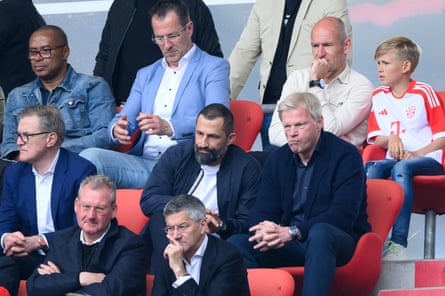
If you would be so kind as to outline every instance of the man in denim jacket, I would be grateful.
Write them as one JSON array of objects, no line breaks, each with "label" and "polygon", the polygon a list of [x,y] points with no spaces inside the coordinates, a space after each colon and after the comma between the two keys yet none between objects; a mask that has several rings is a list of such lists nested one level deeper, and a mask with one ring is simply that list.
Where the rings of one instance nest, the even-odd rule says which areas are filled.
[{"label": "man in denim jacket", "polygon": [[29,57],[32,68],[37,77],[37,79],[11,91],[8,96],[3,122],[3,140],[1,146],[1,156],[11,159],[16,159],[18,152],[18,147],[12,135],[17,130],[18,114],[27,107],[33,105],[55,105],[61,112],[66,128],[66,137],[62,146],[74,152],[78,152],[89,147],[97,147],[108,148],[112,146],[107,133],[107,127],[116,112],[113,96],[107,83],[101,78],[76,73],[67,60],[70,52],[66,35],[61,28],[54,26],[44,26],[34,32],[31,36],[29,42]]}]

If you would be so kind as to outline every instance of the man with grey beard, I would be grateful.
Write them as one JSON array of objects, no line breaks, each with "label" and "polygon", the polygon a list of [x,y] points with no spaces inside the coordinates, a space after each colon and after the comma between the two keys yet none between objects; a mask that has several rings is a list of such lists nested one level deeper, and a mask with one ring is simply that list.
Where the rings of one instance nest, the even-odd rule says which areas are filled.
[{"label": "man with grey beard", "polygon": [[233,130],[233,116],[228,108],[221,104],[210,104],[201,110],[197,118],[194,140],[183,142],[169,148],[162,156],[154,168],[145,186],[141,199],[141,206],[143,213],[151,218],[143,234],[147,239],[149,245],[152,249],[151,264],[151,271],[156,270],[159,260],[163,260],[162,253],[168,243],[164,230],[165,224],[162,211],[166,203],[175,196],[181,194],[187,194],[196,196],[206,205],[206,232],[217,236],[230,242],[230,238],[233,234],[247,233],[250,209],[254,202],[260,178],[261,168],[258,162],[240,148],[232,144],[236,136]]}]

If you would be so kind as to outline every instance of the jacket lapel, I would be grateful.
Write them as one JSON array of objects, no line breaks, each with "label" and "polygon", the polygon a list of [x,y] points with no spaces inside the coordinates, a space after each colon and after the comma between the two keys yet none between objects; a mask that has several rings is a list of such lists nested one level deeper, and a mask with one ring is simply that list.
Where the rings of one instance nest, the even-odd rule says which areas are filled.
[{"label": "jacket lapel", "polygon": [[53,180],[51,194],[51,212],[54,223],[54,226],[57,231],[58,227],[57,212],[58,211],[60,200],[61,195],[62,197],[63,184],[65,184],[65,180],[67,173],[68,166],[67,163],[67,153],[64,149],[60,149],[59,158],[56,164]]},{"label": "jacket lapel", "polygon": [[[299,38],[303,20],[307,13],[311,1],[306,0],[302,0],[295,19],[293,31],[291,41],[290,41],[288,57],[291,56],[292,52],[296,46],[297,41]],[[296,31],[295,28],[300,28]]]},{"label": "jacket lapel", "polygon": [[202,291],[201,287],[207,287],[208,285],[208,281],[212,280],[213,270],[213,265],[216,259],[216,241],[215,243],[216,238],[212,237],[213,236],[208,235],[208,243],[202,260],[200,276],[200,281],[199,286]]},{"label": "jacket lapel", "polygon": [[175,98],[174,103],[172,110],[172,118],[175,113],[177,108],[177,107],[184,96],[184,93],[192,79],[193,76],[195,72],[196,71],[203,54],[201,50],[195,45],[196,46],[195,51],[192,57],[191,58],[183,77],[181,81]]}]

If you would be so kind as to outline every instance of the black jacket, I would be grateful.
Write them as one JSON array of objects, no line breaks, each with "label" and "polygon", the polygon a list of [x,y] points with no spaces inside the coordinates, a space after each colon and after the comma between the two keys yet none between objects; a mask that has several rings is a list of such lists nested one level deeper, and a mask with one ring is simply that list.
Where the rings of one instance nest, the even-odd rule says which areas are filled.
[{"label": "black jacket", "polygon": [[202,258],[202,263],[200,271],[200,279],[198,285],[193,279],[189,279],[177,288],[173,288],[172,284],[176,279],[174,274],[170,268],[167,260],[164,260],[160,269],[155,272],[154,287],[153,285],[152,296],[202,296],[206,295],[219,296],[235,295],[240,296],[246,296],[250,295],[248,284],[246,269],[243,264],[243,260],[241,255],[235,247],[226,241],[218,239],[211,235],[208,235],[208,242],[207,247]]},{"label": "black jacket", "polygon": [[28,48],[29,38],[34,31],[46,23],[34,7],[32,0],[4,0],[0,2],[0,84],[5,92],[5,96],[14,88],[22,85],[35,79],[35,75],[32,71],[28,57]]},{"label": "black jacket", "polygon": [[[116,220],[113,219],[109,230],[102,240],[95,246],[85,267],[82,267],[82,261],[80,237],[80,229],[77,225],[55,233],[51,242],[49,252],[43,263],[51,261],[60,268],[61,272],[48,275],[39,275],[36,269],[27,281],[27,289],[28,295],[33,296],[43,295],[48,296],[64,295],[68,292],[84,293],[97,296],[129,295],[134,296],[146,296],[145,264],[146,249],[142,239],[124,227],[118,226]],[[107,274],[103,282],[81,287],[79,281],[79,275],[82,271],[102,273]]]}]

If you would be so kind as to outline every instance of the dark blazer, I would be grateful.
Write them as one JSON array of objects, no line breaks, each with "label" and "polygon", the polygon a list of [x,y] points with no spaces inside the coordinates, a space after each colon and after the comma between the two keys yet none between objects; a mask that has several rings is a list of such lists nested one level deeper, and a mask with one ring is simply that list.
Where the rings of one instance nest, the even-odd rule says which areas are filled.
[{"label": "dark blazer", "polygon": [[246,270],[243,264],[243,258],[234,246],[224,241],[208,235],[208,243],[202,261],[199,285],[192,279],[190,279],[177,288],[173,288],[172,283],[177,279],[169,267],[168,260],[164,260],[160,270],[155,271],[155,278],[152,292],[152,296],[173,296],[177,295],[186,296],[203,296],[205,295],[220,296],[234,295],[241,296],[250,295]]},{"label": "dark blazer", "polygon": [[[345,231],[357,239],[364,233],[370,231],[370,226],[367,220],[366,207],[366,178],[361,156],[355,146],[340,139],[331,133],[322,131],[321,136],[311,160],[314,164],[313,173],[310,183],[304,208],[304,221],[297,225],[305,239],[313,224],[324,222],[333,225]],[[293,194],[296,181],[296,164],[294,154],[287,144],[271,153],[266,162],[263,171],[263,176],[256,202],[252,210],[252,216],[251,225],[255,225],[264,220],[270,220],[282,225],[290,225],[292,214]]]},{"label": "dark blazer", "polygon": [[[105,25],[103,29],[98,52],[96,58],[96,63],[93,71],[94,75],[103,77],[110,85],[113,90],[113,77],[119,52],[125,38],[127,31],[136,12],[136,0],[115,0],[110,8]],[[223,56],[215,26],[209,9],[202,0],[184,0],[189,10],[191,20],[194,24],[194,30],[192,40],[202,49],[213,55],[221,57]],[[151,64],[163,56],[157,45],[153,43],[151,48],[147,49],[147,57],[146,61],[141,61],[140,68]],[[153,33],[150,21],[146,26],[141,27],[141,36],[151,37]],[[150,8],[159,0],[145,0],[151,2]],[[117,101],[124,101],[128,98],[116,98]],[[136,77],[136,73],[126,73],[132,77]],[[114,80],[119,83],[119,78]]]},{"label": "dark blazer", "polygon": [[[217,175],[217,192],[219,215],[227,225],[227,230],[221,233],[221,237],[225,238],[235,233],[247,233],[250,211],[256,197],[261,174],[261,167],[255,159],[234,145],[230,145],[221,163],[220,169]],[[154,168],[141,196],[141,207],[145,215],[150,216],[156,213],[161,213],[165,205],[173,196],[187,193],[195,181],[200,171],[200,165],[194,157],[194,140],[190,140],[168,148]],[[165,239],[164,232],[161,239]]]},{"label": "dark blazer", "polygon": [[[113,219],[109,230],[102,240],[95,246],[85,267],[82,269],[82,255],[80,237],[80,228],[76,226],[54,233],[49,252],[43,263],[50,261],[56,264],[60,269],[62,273],[40,276],[35,270],[27,281],[27,291],[29,296],[58,296],[70,292],[85,293],[89,295],[100,296],[146,296],[146,273],[145,260],[146,252],[144,242],[141,238],[122,226],[118,226],[116,220]],[[105,273],[106,277],[102,283],[81,287],[79,281],[79,274],[83,271]]]},{"label": "dark blazer", "polygon": [[[29,236],[38,234],[36,205],[35,178],[33,173],[31,164],[23,162],[18,162],[6,168],[4,175],[4,180],[2,196],[3,199],[0,208],[0,236],[7,232],[21,231],[25,236]],[[53,180],[51,198],[51,209],[55,230],[63,229],[76,224],[74,212],[74,200],[77,196],[80,183],[87,176],[96,174],[96,169],[93,164],[74,153],[61,148],[58,160],[55,169]],[[50,241],[52,233],[45,233],[46,238]]]},{"label": "dark blazer", "polygon": [[2,0],[0,4],[0,83],[5,93],[5,97],[14,88],[31,81],[35,79],[35,75],[32,70],[28,57],[28,42],[31,35],[36,29],[44,25],[45,22],[34,6],[32,0]]}]

